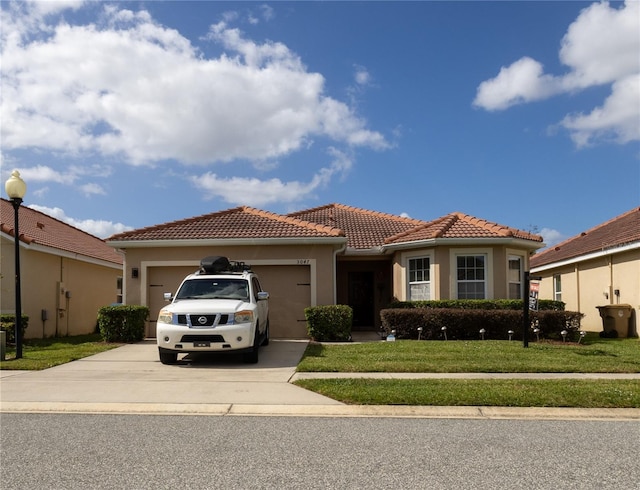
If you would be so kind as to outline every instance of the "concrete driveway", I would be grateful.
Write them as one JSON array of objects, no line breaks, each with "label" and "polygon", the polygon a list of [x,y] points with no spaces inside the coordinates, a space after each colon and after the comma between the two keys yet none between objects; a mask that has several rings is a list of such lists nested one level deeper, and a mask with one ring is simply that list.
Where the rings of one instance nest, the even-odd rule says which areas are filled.
[{"label": "concrete driveway", "polygon": [[277,405],[342,405],[336,401],[290,384],[291,379],[307,345],[307,341],[271,339],[270,345],[261,348],[259,364],[245,364],[237,354],[181,356],[177,365],[164,365],[159,362],[155,341],[147,341],[125,345],[115,349],[42,371],[0,371],[0,409],[4,411],[21,410],[42,411],[90,411],[107,412],[120,411],[118,407],[127,406],[121,411],[187,411],[219,413],[229,410],[229,406],[239,404],[272,406]]}]

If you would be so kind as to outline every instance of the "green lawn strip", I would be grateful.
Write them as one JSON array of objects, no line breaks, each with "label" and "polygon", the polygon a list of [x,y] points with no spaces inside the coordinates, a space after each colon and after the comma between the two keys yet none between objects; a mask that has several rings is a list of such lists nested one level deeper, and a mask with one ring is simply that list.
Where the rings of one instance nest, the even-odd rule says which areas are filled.
[{"label": "green lawn strip", "polygon": [[361,379],[308,379],[295,381],[296,385],[344,403],[362,405],[471,406],[550,407],[614,408],[640,408],[640,380],[574,380],[570,379],[552,380],[466,380],[432,379],[419,380]]},{"label": "green lawn strip", "polygon": [[42,370],[118,347],[123,344],[103,342],[99,334],[57,338],[27,340],[23,345],[23,357],[15,360],[15,348],[7,348],[7,360],[0,362],[0,369],[7,370]]},{"label": "green lawn strip", "polygon": [[640,372],[640,339],[601,339],[596,335],[589,335],[582,344],[572,343],[531,342],[525,349],[520,341],[420,341],[410,340],[391,342],[372,342],[357,344],[328,344],[310,343],[297,369],[300,372],[370,372],[417,373],[424,372],[445,373],[468,372],[505,372],[520,373],[524,372],[611,373],[631,373]]}]

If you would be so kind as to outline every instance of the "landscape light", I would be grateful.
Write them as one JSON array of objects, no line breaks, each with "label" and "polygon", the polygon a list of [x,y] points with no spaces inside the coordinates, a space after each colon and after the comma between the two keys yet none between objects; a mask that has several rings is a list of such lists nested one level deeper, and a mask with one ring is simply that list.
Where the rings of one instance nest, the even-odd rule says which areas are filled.
[{"label": "landscape light", "polygon": [[483,340],[485,339],[484,334],[485,336],[486,331],[483,327],[479,332],[481,336],[482,341]]}]

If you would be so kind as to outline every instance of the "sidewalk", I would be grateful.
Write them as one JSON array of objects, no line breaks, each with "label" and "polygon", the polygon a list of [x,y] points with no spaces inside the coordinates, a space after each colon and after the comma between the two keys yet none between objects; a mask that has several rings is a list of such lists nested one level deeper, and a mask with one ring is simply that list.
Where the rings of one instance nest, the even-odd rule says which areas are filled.
[{"label": "sidewalk", "polygon": [[296,373],[296,367],[307,345],[307,340],[271,340],[270,345],[260,349],[260,362],[256,365],[244,364],[239,356],[201,357],[191,362],[184,360],[175,365],[164,365],[159,362],[154,340],[131,344],[43,371],[0,371],[0,412],[55,413],[87,413],[273,416],[360,417],[489,418],[558,419],[581,420],[607,419],[612,420],[640,420],[640,409],[592,409],[481,407],[391,406],[357,406],[344,404],[294,385],[290,382],[296,379],[338,377],[403,378],[451,378],[496,379],[508,377],[529,378],[557,378],[592,379],[597,378],[640,379],[640,374],[622,375],[596,374],[519,374],[477,373],[455,374],[331,373]]}]

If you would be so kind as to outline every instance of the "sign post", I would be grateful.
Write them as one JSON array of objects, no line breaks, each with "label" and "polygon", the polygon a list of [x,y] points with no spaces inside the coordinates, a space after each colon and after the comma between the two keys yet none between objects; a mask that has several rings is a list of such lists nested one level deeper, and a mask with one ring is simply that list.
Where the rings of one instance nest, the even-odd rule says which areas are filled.
[{"label": "sign post", "polygon": [[539,282],[531,283],[531,280],[540,281],[543,277],[531,276],[529,271],[525,271],[524,291],[526,291],[528,295],[527,299],[523,300],[523,347],[528,349],[529,343],[530,317],[529,312],[531,310],[538,311],[538,306]]}]

